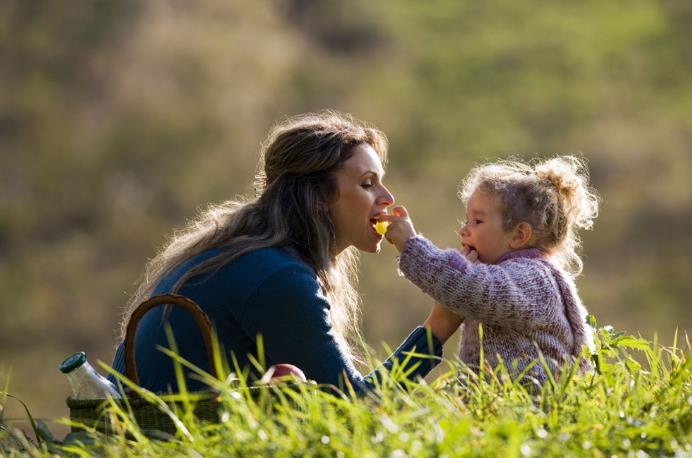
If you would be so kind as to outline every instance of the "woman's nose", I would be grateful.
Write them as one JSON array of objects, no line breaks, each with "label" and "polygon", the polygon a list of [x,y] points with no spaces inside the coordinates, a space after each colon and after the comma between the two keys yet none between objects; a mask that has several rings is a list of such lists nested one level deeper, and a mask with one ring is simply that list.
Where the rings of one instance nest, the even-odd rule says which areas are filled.
[{"label": "woman's nose", "polygon": [[382,186],[382,192],[378,198],[377,202],[376,203],[380,205],[389,206],[393,205],[395,201],[394,197],[391,193],[386,187]]}]

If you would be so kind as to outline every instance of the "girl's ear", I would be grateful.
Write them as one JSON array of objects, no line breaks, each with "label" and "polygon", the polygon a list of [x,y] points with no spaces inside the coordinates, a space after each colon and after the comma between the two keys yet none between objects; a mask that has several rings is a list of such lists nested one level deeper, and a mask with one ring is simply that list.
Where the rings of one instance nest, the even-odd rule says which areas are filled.
[{"label": "girl's ear", "polygon": [[513,249],[519,249],[527,247],[533,239],[533,228],[529,223],[525,222],[521,222],[517,224],[510,235],[509,245]]}]

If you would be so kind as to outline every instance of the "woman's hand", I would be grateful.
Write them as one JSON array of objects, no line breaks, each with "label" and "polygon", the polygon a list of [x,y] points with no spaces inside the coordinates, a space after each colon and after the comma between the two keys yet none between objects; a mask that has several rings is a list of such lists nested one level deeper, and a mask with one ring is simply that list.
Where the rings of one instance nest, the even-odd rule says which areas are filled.
[{"label": "woman's hand", "polygon": [[435,303],[432,308],[430,314],[424,323],[424,326],[430,329],[433,334],[443,343],[447,341],[450,336],[459,328],[464,319],[462,315],[451,311],[438,303]]},{"label": "woman's hand", "polygon": [[393,244],[400,253],[402,252],[405,244],[408,239],[417,235],[407,211],[404,206],[396,206],[392,208],[392,213],[380,216],[381,221],[388,221],[389,223],[385,236],[386,240]]}]

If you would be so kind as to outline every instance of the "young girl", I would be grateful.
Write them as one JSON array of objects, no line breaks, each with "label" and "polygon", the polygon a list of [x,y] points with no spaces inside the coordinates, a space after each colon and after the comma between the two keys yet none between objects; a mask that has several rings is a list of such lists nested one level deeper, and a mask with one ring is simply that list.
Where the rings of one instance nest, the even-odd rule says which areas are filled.
[{"label": "young girl", "polygon": [[[485,360],[494,367],[502,360],[512,376],[517,376],[542,353],[553,373],[557,376],[564,362],[578,359],[581,370],[588,371],[591,367],[589,361],[578,357],[583,346],[593,347],[592,330],[586,321],[586,311],[579,298],[573,279],[583,268],[577,250],[581,244],[576,230],[590,229],[598,211],[598,198],[588,186],[588,175],[584,164],[576,157],[564,156],[531,165],[525,163],[504,161],[482,165],[472,170],[462,185],[460,196],[466,207],[466,220],[459,230],[463,250],[442,250],[416,232],[405,208],[400,206],[380,219],[390,222],[385,236],[400,252],[399,267],[404,276],[448,310],[457,314],[463,322],[459,353],[460,359],[473,369],[478,370],[480,355],[479,323],[482,324]],[[547,376],[541,364],[536,363],[525,376],[542,384]]]}]

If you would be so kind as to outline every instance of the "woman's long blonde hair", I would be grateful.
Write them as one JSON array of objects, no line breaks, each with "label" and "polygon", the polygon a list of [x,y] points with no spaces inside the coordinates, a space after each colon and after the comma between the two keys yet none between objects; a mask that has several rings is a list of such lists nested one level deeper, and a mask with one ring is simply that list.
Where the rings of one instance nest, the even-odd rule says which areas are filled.
[{"label": "woman's long blonde hair", "polygon": [[358,258],[357,249],[350,247],[335,256],[335,233],[327,204],[339,196],[334,174],[352,154],[354,146],[368,143],[377,153],[382,163],[386,163],[387,139],[383,133],[345,114],[329,110],[292,117],[276,125],[262,144],[255,184],[258,196],[210,206],[182,230],[175,232],[168,244],[147,265],[143,279],[127,304],[121,325],[123,337],[129,317],[136,306],[149,297],[163,277],[190,258],[210,248],[225,248],[221,253],[208,259],[186,272],[175,284],[170,292],[176,292],[191,277],[216,271],[245,253],[265,247],[281,247],[295,255],[315,270],[318,281],[331,306],[330,313],[337,338],[351,357],[355,357],[354,346],[360,339],[358,327],[360,301],[354,287]]}]

